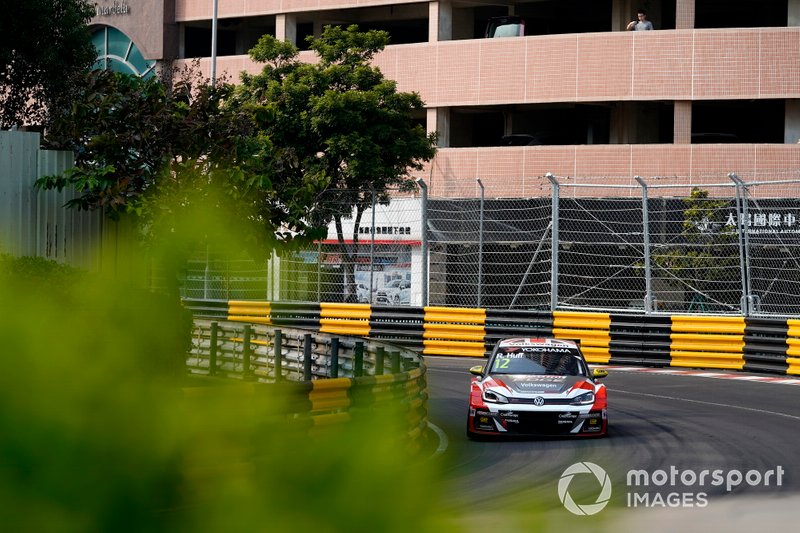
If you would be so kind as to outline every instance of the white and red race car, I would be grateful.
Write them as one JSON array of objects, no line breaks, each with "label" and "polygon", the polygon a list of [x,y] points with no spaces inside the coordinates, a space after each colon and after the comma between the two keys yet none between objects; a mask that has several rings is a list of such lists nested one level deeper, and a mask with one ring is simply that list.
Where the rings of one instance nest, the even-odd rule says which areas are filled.
[{"label": "white and red race car", "polygon": [[472,379],[467,424],[467,437],[474,439],[492,435],[571,436],[599,437],[607,433],[607,394],[605,386],[597,381],[608,373],[601,369],[590,370],[577,343],[573,341],[548,338],[510,338],[499,341],[486,365],[471,368],[470,372],[476,376]]}]

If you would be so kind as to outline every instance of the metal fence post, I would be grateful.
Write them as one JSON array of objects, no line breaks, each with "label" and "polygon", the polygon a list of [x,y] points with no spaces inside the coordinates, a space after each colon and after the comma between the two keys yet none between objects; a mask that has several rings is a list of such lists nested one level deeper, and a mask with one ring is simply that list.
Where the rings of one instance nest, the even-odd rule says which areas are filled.
[{"label": "metal fence post", "polygon": [[558,304],[558,296],[559,246],[559,204],[560,186],[558,180],[549,172],[544,175],[552,183],[551,216],[552,225],[551,232],[551,304],[550,302],[551,311],[555,311]]},{"label": "metal fence post", "polygon": [[338,378],[339,366],[339,338],[334,336],[331,340],[330,378]]},{"label": "metal fence post", "polygon": [[477,291],[477,307],[481,308],[482,274],[483,244],[484,238],[483,231],[484,233],[484,204],[485,188],[479,176],[476,180],[480,188],[479,220],[479,234],[478,257],[478,268]]},{"label": "metal fence post", "polygon": [[212,376],[216,374],[217,368],[218,332],[219,326],[218,322],[211,322],[210,340],[209,363],[209,375]]},{"label": "metal fence post", "polygon": [[380,346],[376,348],[376,352],[375,375],[382,375],[384,372],[385,348]]},{"label": "metal fence post", "polygon": [[250,375],[251,359],[251,345],[252,327],[249,325],[245,325],[244,328],[243,340],[242,367],[242,379],[249,379]]},{"label": "metal fence post", "polygon": [[745,316],[749,316],[751,311],[750,304],[749,265],[749,251],[748,230],[747,226],[749,218],[747,208],[747,202],[745,184],[735,173],[731,173],[727,176],[735,183],[737,214],[738,219],[737,232],[739,242],[740,262],[740,270],[742,290],[742,296],[740,302],[741,313]]},{"label": "metal fence post", "polygon": [[427,219],[428,211],[428,190],[427,185],[421,177],[416,180],[422,190],[421,201],[421,238],[422,242],[421,246],[422,278],[421,282],[422,296],[421,306],[428,306],[428,268],[429,262],[428,239],[428,223]]},{"label": "metal fence post", "polygon": [[368,300],[369,304],[374,304],[372,297],[374,284],[375,235],[376,201],[376,196],[374,188],[371,187],[371,226],[370,233],[371,237],[370,244],[370,270]]},{"label": "metal fence post", "polygon": [[321,247],[322,245],[319,241],[317,244],[317,301],[320,302],[322,301],[321,296],[321,272],[322,256],[322,252]]},{"label": "metal fence post", "polygon": [[390,352],[391,358],[391,373],[396,374],[400,373],[400,351],[394,351]]},{"label": "metal fence post", "polygon": [[356,341],[354,351],[354,360],[353,377],[359,377],[363,376],[363,365],[364,345],[363,341]]},{"label": "metal fence post", "polygon": [[652,291],[652,276],[651,263],[650,240],[649,217],[649,210],[648,201],[649,199],[647,183],[639,176],[635,176],[635,180],[639,183],[642,188],[642,209],[643,231],[644,260],[645,280],[645,286],[644,309],[646,314],[653,313],[654,301]]},{"label": "metal fence post", "polygon": [[274,332],[274,378],[276,382],[280,381],[282,378],[282,333],[280,329],[276,329]]},{"label": "metal fence post", "polygon": [[312,360],[311,356],[312,346],[312,342],[313,342],[311,334],[306,333],[308,334],[304,334],[304,348],[303,371],[304,381],[310,381],[312,377],[311,373],[312,365],[311,366]]}]

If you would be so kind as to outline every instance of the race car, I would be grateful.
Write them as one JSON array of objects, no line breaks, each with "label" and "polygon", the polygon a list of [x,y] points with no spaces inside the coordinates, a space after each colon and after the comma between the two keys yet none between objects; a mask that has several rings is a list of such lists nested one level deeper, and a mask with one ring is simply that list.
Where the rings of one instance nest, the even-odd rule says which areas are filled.
[{"label": "race car", "polygon": [[471,367],[470,372],[476,376],[472,379],[467,422],[467,437],[474,439],[490,436],[526,435],[531,436],[568,436],[599,437],[607,434],[607,398],[606,387],[597,381],[609,374],[603,369],[594,369],[591,373],[577,342],[550,338],[511,338],[499,341],[485,366]]}]

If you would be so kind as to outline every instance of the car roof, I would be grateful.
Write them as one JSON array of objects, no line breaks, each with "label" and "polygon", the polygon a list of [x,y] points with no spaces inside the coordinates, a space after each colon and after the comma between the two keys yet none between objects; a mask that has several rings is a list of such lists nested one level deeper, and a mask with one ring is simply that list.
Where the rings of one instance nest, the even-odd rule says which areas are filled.
[{"label": "car roof", "polygon": [[578,349],[578,345],[575,341],[562,339],[538,337],[521,337],[519,338],[509,338],[500,340],[498,343],[498,348],[511,347],[540,346],[547,346]]}]

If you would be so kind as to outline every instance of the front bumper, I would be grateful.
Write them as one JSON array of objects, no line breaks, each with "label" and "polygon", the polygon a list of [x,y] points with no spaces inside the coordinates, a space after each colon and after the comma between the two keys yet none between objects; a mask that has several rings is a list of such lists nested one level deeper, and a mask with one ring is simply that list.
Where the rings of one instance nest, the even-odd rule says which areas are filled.
[{"label": "front bumper", "polygon": [[468,422],[468,431],[475,434],[492,435],[560,436],[598,436],[605,435],[607,430],[607,413],[605,409],[585,412],[573,411],[553,411],[505,410],[491,411],[485,408],[478,408],[470,407]]}]

